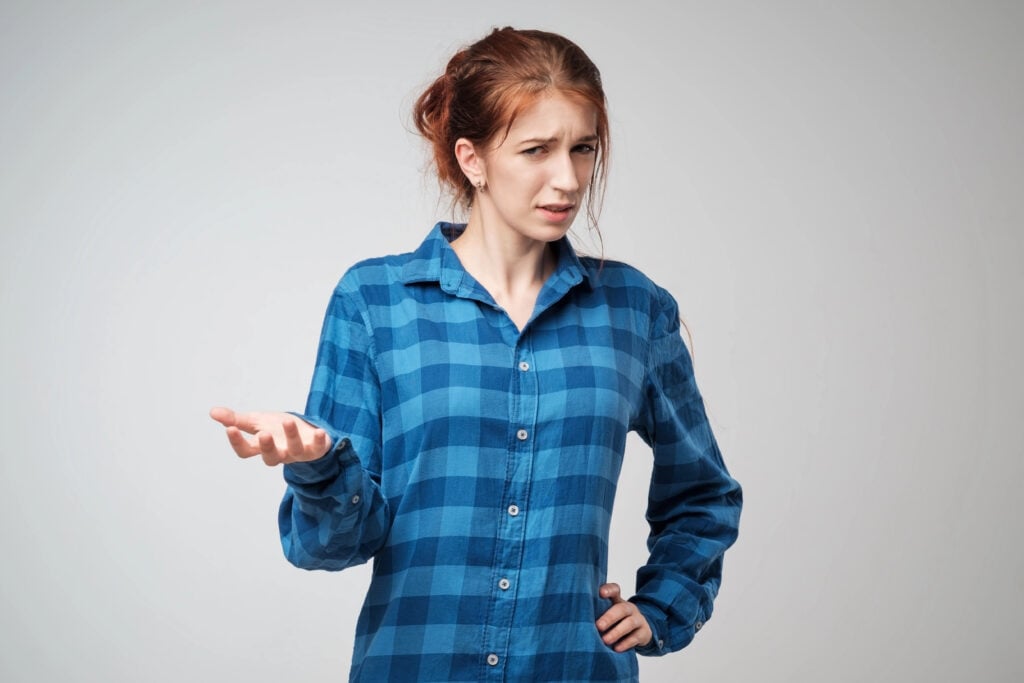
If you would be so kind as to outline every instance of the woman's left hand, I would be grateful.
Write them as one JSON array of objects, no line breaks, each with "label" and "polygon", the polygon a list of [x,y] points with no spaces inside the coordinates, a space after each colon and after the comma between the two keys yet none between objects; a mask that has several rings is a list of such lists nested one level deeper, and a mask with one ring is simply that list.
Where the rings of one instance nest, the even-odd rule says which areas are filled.
[{"label": "woman's left hand", "polygon": [[599,588],[601,598],[612,599],[613,605],[599,617],[596,624],[604,642],[618,652],[624,652],[635,647],[647,645],[653,637],[652,631],[647,621],[636,605],[622,598],[619,585],[615,583],[606,583]]}]

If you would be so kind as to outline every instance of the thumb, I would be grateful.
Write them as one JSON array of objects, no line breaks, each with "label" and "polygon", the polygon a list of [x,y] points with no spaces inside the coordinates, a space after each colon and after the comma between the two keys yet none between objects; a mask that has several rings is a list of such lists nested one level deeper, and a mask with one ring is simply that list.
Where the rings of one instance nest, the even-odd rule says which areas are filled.
[{"label": "thumb", "polygon": [[613,603],[617,603],[624,602],[624,600],[621,596],[620,586],[616,583],[606,583],[601,586],[599,590],[601,597],[612,600]]}]

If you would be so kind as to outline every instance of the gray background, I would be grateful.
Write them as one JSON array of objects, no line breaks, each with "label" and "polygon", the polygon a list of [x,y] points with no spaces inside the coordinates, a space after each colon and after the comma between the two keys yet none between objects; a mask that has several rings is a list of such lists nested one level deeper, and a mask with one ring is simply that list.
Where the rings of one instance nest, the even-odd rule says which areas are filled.
[{"label": "gray background", "polygon": [[[360,4],[295,2],[4,2],[0,7],[0,373],[3,452],[0,461],[0,679],[7,681],[340,681],[346,677],[356,613],[369,577],[365,567],[334,575],[292,569],[281,557],[275,525],[281,473],[235,458],[206,411],[215,403],[247,408],[302,408],[326,299],[340,273],[356,259],[415,247],[436,219],[449,217],[408,122],[412,101],[456,48],[503,24],[561,31],[583,46],[602,69],[611,105],[613,172],[602,222],[607,256],[632,262],[676,294],[694,335],[697,373],[728,464],[747,491],[740,541],[729,554],[715,618],[684,653],[641,662],[645,681],[1012,681],[1022,677],[1021,455],[1024,168],[1024,8],[1013,2],[674,3],[473,2]],[[628,586],[645,553],[643,510],[651,455],[631,441],[614,521],[610,575]]]}]

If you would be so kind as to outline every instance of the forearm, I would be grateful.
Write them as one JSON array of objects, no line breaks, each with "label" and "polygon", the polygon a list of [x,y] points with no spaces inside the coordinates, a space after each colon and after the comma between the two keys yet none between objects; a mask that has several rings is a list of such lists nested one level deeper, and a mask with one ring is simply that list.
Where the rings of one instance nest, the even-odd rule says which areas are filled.
[{"label": "forearm", "polygon": [[724,553],[737,538],[742,496],[740,486],[722,469],[714,482],[706,481],[677,494],[674,505],[667,501],[657,504],[653,502],[649,512],[653,532],[649,540],[650,560],[637,572],[637,592],[633,600],[651,623],[655,636],[648,647],[640,650],[641,654],[661,654],[684,648],[711,616],[721,580]]},{"label": "forearm", "polygon": [[279,524],[283,549],[288,560],[296,566],[308,569],[338,570],[364,563],[373,556],[383,543],[389,527],[389,509],[378,482],[361,464],[348,439],[340,439],[334,449],[318,462],[285,466],[285,478],[289,486],[279,509]]}]

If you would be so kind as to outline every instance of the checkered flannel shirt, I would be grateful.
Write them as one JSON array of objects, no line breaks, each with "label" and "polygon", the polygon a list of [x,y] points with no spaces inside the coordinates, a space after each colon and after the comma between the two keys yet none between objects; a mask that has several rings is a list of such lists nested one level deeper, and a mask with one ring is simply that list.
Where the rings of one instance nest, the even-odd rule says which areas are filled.
[{"label": "checkered flannel shirt", "polygon": [[[329,304],[304,419],[329,431],[334,446],[321,460],[284,467],[288,487],[280,509],[280,530],[287,559],[302,568],[338,570],[374,559],[372,579],[357,625],[351,672],[352,681],[636,681],[637,654],[660,654],[684,647],[709,617],[720,584],[723,553],[737,538],[741,489],[727,472],[706,417],[672,297],[631,266],[577,256],[566,238],[556,244],[559,265],[540,293],[532,317],[521,331],[461,264],[449,243],[463,227],[439,222],[416,252],[366,261],[351,268],[340,281]],[[594,622],[612,604],[597,593],[606,576],[610,519],[627,436],[632,429],[652,448],[654,463],[649,491],[650,561],[638,571],[634,601],[655,633],[649,645],[620,655],[604,644]]]}]

